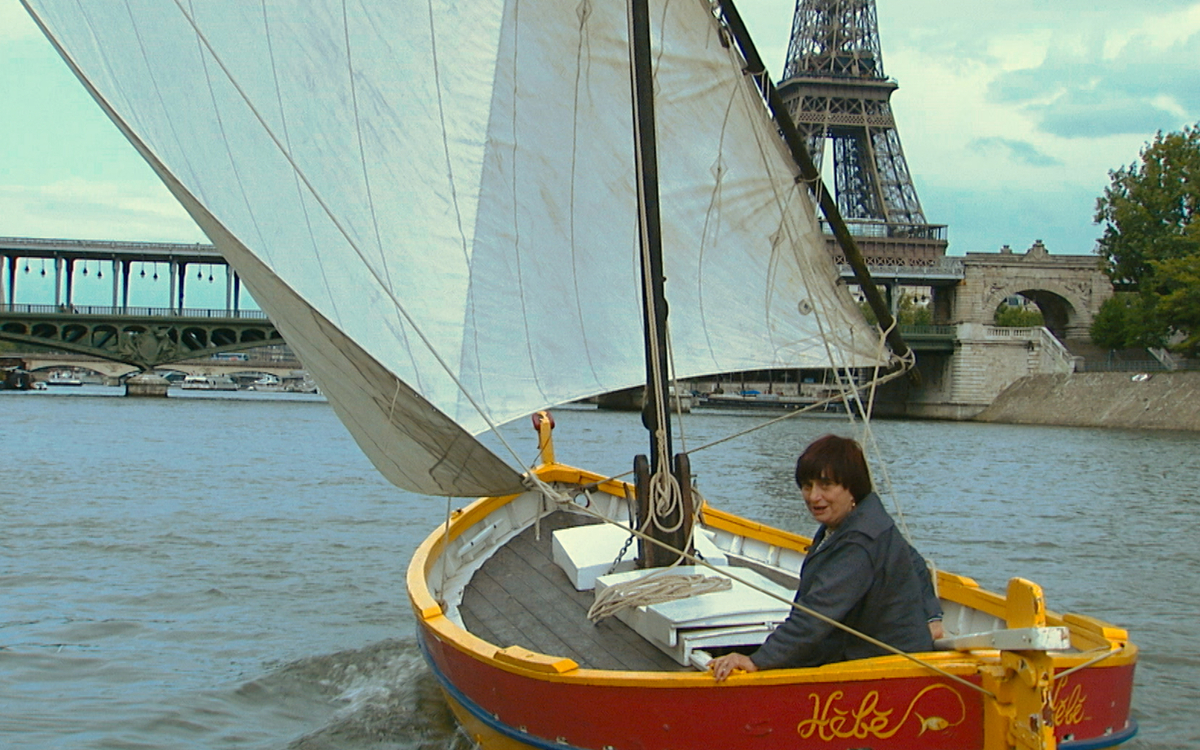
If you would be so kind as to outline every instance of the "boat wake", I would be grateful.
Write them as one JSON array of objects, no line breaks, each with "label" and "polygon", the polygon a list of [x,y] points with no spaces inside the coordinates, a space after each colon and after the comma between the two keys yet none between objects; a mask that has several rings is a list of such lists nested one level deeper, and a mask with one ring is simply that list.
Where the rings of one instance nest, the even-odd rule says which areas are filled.
[{"label": "boat wake", "polygon": [[357,748],[393,748],[397,750],[466,750],[474,746],[458,729],[434,679],[423,662],[415,642],[390,639],[355,650],[348,650],[307,658],[284,666],[266,676],[243,685],[239,692],[245,698],[267,695],[273,710],[294,711],[312,710],[311,700],[332,708],[324,724],[289,743],[290,750],[342,750]]}]

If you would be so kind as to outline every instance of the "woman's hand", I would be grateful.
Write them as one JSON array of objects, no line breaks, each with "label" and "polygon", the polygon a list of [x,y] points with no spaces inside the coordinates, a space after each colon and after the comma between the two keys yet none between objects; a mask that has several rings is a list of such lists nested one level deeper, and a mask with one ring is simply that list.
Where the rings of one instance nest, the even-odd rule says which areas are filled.
[{"label": "woman's hand", "polygon": [[717,682],[724,681],[736,668],[750,674],[759,670],[749,657],[743,654],[734,652],[714,659],[709,662],[708,667]]}]

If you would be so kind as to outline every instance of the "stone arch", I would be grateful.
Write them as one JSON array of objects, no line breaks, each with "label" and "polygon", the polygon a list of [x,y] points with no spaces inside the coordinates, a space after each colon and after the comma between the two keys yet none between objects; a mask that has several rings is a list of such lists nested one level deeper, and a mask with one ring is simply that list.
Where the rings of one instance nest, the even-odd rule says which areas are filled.
[{"label": "stone arch", "polygon": [[[1019,284],[1010,289],[1001,289],[994,291],[984,303],[984,312],[990,318],[1001,304],[1010,297],[1019,295],[1036,304],[1043,316],[1045,327],[1061,340],[1066,338],[1081,328],[1085,331],[1090,325],[1091,316],[1080,312],[1080,300],[1073,300],[1059,290],[1040,288],[1022,288]],[[1080,319],[1086,315],[1087,324],[1081,326]]]},{"label": "stone arch", "polygon": [[1112,295],[1112,287],[1096,255],[1051,255],[1039,240],[1025,253],[1015,253],[1006,247],[999,253],[968,253],[964,258],[964,280],[954,292],[952,316],[955,322],[991,324],[998,305],[1007,297],[1019,294],[1036,303],[1042,311],[1049,329],[1060,339],[1087,339],[1093,318],[1103,302]]}]

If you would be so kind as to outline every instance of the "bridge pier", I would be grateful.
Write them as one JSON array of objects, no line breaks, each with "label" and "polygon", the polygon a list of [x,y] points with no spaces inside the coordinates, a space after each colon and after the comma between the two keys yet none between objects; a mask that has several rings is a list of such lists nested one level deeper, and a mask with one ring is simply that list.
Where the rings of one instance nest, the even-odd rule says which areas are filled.
[{"label": "bridge pier", "polygon": [[125,397],[167,397],[169,382],[166,378],[150,373],[141,373],[127,379],[125,383]]},{"label": "bridge pier", "polygon": [[917,362],[922,378],[920,385],[914,385],[908,378],[899,378],[881,387],[874,412],[879,416],[960,420],[972,419],[990,405],[1002,391],[1018,379],[1032,374],[1069,373],[1074,370],[1074,358],[1046,328],[1014,328],[963,322],[957,326],[954,352],[917,350]]}]

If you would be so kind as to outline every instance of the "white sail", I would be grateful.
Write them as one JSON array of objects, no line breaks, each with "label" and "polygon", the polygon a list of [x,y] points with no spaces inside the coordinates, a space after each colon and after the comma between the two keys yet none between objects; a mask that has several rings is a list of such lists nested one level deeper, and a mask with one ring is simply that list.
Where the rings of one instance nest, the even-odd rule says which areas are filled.
[{"label": "white sail", "polygon": [[[546,406],[644,383],[625,0],[388,0],[384,2],[127,0],[123,3],[22,0],[67,62],[220,249],[315,377],[364,451],[392,482],[429,494],[477,495],[513,489],[519,476],[470,436]],[[652,4],[663,248],[676,377],[751,369],[862,365],[878,361],[880,344],[836,279],[811,202],[733,45],[728,44],[707,0],[660,0]]]}]

